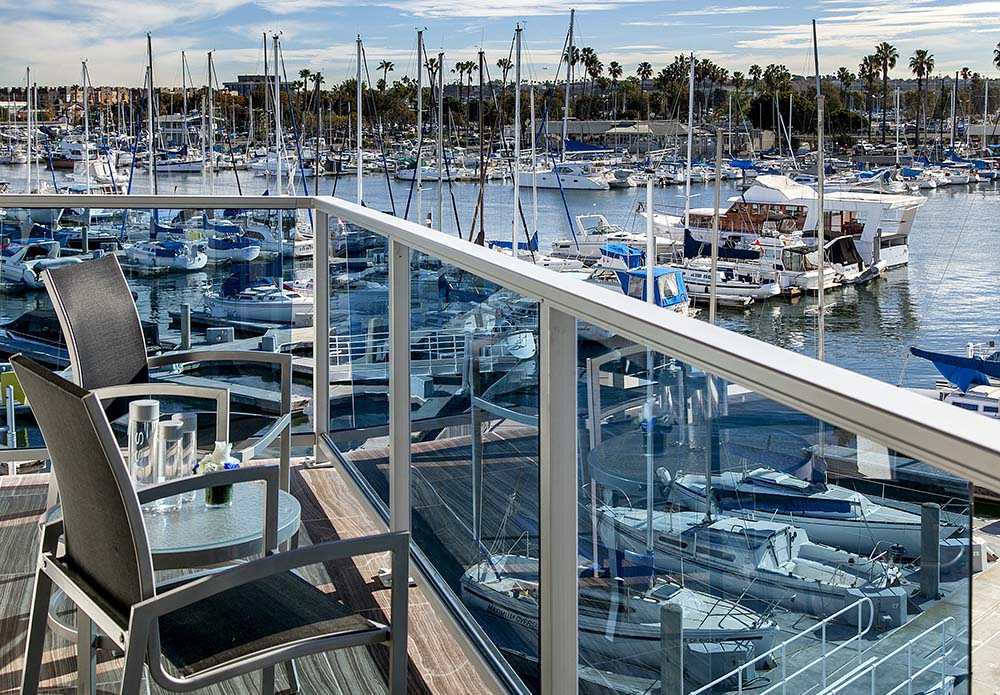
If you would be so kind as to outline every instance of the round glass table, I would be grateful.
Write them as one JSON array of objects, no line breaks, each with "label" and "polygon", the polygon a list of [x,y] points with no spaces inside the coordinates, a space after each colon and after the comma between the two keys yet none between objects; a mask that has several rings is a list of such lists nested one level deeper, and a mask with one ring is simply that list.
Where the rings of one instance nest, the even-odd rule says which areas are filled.
[{"label": "round glass table", "polygon": [[[265,493],[265,485],[255,481],[234,484],[231,506],[208,508],[204,502],[204,490],[197,491],[195,500],[182,505],[178,511],[152,512],[147,504],[143,506],[143,516],[155,570],[169,570],[203,568],[237,562],[262,552]],[[296,545],[301,517],[301,505],[291,494],[278,490],[277,543]],[[64,594],[56,589],[50,603],[49,624],[53,631],[69,640],[76,640],[75,610]],[[49,518],[58,518],[60,514],[56,507]]]}]

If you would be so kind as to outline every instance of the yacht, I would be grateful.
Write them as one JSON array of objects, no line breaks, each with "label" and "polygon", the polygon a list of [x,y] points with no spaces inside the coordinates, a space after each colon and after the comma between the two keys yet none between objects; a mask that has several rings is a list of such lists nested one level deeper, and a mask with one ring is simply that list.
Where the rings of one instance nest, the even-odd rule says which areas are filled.
[{"label": "yacht", "polygon": [[257,239],[253,239],[243,234],[236,234],[226,233],[224,234],[216,234],[209,237],[204,248],[210,262],[217,263],[235,261],[252,261],[261,254],[261,242]]},{"label": "yacht", "polygon": [[[645,235],[630,233],[619,225],[611,224],[603,214],[594,213],[575,216],[576,231],[572,237],[558,239],[553,242],[551,255],[558,257],[581,259],[588,263],[596,261],[602,257],[601,247],[607,244],[623,243],[638,249],[645,249],[647,241]],[[670,240],[656,236],[655,241],[658,257],[669,255],[675,247]]]},{"label": "yacht", "polygon": [[542,170],[521,170],[519,176],[519,185],[523,187],[545,189],[578,190],[608,190],[610,186],[609,182],[612,177],[601,165],[587,162],[561,161],[554,164],[551,168]]},{"label": "yacht", "polygon": [[[781,522],[727,517],[713,519],[700,512],[667,512],[658,510],[651,513],[653,536],[653,563],[657,571],[680,574],[686,577],[688,586],[700,586],[730,596],[751,597],[796,611],[824,618],[866,597],[872,601],[875,624],[883,629],[899,627],[906,622],[908,594],[899,569],[893,562],[874,559],[812,542],[805,530]],[[599,511],[599,534],[609,548],[637,553],[646,553],[648,510],[626,507],[602,507]],[[860,617],[850,610],[843,618],[853,624]]]},{"label": "yacht", "polygon": [[[923,196],[849,191],[834,191],[824,195],[824,208],[827,219],[828,237],[851,235],[863,262],[868,266],[883,262],[887,270],[908,264],[908,237],[918,210],[927,201]],[[719,225],[720,233],[746,235],[750,243],[762,233],[765,223],[771,222],[781,234],[801,234],[815,246],[815,231],[817,227],[817,190],[781,175],[764,174],[756,177],[753,184],[740,195],[730,198],[728,206],[720,212]],[[683,244],[685,228],[699,241],[710,241],[715,208],[690,209],[689,223],[685,226],[683,215],[644,210],[641,206],[638,211],[643,220],[652,213],[655,233]]]},{"label": "yacht", "polygon": [[[756,265],[737,262],[718,261],[716,272],[716,300],[719,306],[744,307],[755,301],[760,301],[780,296],[782,292],[780,283],[775,277],[773,272],[767,272]],[[712,273],[710,258],[695,258],[681,264],[671,266],[681,272],[690,295],[696,299],[709,300],[711,296]]]}]

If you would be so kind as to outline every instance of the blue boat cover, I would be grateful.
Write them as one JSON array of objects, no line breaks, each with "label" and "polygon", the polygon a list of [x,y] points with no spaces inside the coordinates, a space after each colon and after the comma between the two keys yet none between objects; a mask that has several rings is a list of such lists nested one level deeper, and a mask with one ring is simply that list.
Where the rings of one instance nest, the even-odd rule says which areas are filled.
[{"label": "blue boat cover", "polygon": [[912,346],[910,350],[914,356],[931,361],[942,376],[964,392],[972,385],[989,385],[989,377],[1000,378],[1000,360],[984,359],[980,357],[963,357],[922,350]]},{"label": "blue boat cover", "polygon": [[623,261],[628,269],[632,269],[640,267],[645,264],[645,252],[623,243],[611,243],[600,246],[600,250],[603,256]]},{"label": "blue boat cover", "polygon": [[588,152],[609,151],[608,148],[596,145],[593,145],[586,143],[568,137],[565,141],[566,152]]}]

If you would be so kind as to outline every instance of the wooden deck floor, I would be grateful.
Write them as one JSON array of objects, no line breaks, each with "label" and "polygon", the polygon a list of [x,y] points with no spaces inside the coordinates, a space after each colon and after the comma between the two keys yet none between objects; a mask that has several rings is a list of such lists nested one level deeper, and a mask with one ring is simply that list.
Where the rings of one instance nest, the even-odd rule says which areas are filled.
[{"label": "wooden deck floor", "polygon": [[[49,475],[30,474],[0,477],[0,673],[0,695],[16,694],[19,682],[37,542],[37,518],[44,508]],[[410,590],[409,693],[459,695],[494,692],[462,652],[419,586]],[[337,470],[293,468],[292,491],[302,504],[303,544],[374,533],[379,531]],[[311,695],[380,695],[386,692],[387,650],[382,646],[339,651],[298,660],[302,691]],[[325,590],[344,594],[344,600],[377,620],[387,620],[389,592],[378,587],[371,579],[381,568],[388,567],[388,555],[374,555],[310,568],[310,579]],[[41,681],[45,693],[75,693],[76,647],[48,633]],[[99,651],[98,680],[100,693],[117,693],[120,662],[109,652]],[[199,691],[216,695],[260,692],[256,678],[247,677]],[[279,668],[278,688],[287,687]],[[152,693],[162,692],[154,684]]]}]

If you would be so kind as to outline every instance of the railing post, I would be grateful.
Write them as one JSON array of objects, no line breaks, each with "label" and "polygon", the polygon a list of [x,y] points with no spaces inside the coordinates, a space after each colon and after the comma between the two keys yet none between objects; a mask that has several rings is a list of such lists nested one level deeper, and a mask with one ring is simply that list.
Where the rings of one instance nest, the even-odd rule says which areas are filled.
[{"label": "railing post", "polygon": [[390,526],[393,531],[408,531],[410,526],[411,401],[410,386],[410,360],[411,356],[410,325],[410,249],[398,240],[389,239],[389,331],[389,424]]},{"label": "railing post", "polygon": [[540,643],[541,695],[573,695],[577,694],[578,644],[577,616],[578,566],[577,403],[577,331],[575,318],[556,309],[546,302],[540,302],[539,436],[540,450]]},{"label": "railing post", "polygon": [[[330,329],[329,246],[330,237],[329,226],[329,214],[325,211],[314,208],[315,230],[313,245],[314,305],[313,328],[313,429],[317,441],[329,432],[329,413],[330,399],[329,395],[330,377],[329,341]],[[322,458],[321,450],[317,443],[314,456],[318,464]]]}]

